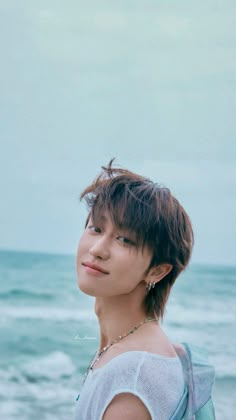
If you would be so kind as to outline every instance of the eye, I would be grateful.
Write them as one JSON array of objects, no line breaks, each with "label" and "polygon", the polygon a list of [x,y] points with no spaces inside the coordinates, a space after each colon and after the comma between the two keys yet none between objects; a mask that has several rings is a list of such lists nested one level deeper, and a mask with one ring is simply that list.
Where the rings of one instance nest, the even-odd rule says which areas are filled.
[{"label": "eye", "polygon": [[128,238],[124,236],[119,236],[118,238],[120,242],[124,243],[126,245],[134,245],[133,241],[132,241]]},{"label": "eye", "polygon": [[96,233],[100,233],[101,231],[98,227],[93,225],[89,225],[88,228],[89,230]]}]

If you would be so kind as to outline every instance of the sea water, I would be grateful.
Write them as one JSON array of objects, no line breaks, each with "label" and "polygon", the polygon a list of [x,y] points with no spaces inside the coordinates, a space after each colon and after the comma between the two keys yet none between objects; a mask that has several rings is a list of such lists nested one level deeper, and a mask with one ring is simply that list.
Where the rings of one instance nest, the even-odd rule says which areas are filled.
[{"label": "sea water", "polygon": [[[99,332],[97,319],[94,313],[94,298],[83,294],[78,288],[76,282],[75,257],[69,256],[17,252],[0,251],[0,328],[1,332],[0,353],[0,420],[73,420],[75,411],[76,398],[80,391],[86,370],[99,345]],[[207,348],[210,362],[214,364],[216,371],[216,378],[213,396],[217,419],[230,420],[236,418],[236,327],[235,305],[236,293],[236,268],[190,264],[186,271],[180,275],[175,284],[168,302],[165,318],[162,326],[172,342],[187,342]]]}]

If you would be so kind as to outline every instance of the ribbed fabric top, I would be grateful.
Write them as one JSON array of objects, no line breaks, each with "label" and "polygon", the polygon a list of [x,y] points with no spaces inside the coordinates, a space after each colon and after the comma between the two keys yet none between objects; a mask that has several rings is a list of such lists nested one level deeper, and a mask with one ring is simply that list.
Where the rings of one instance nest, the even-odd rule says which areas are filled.
[{"label": "ribbed fabric top", "polygon": [[167,357],[158,355],[144,351],[128,351],[115,357],[102,367],[89,372],[85,382],[84,383],[78,400],[76,403],[76,413],[75,420],[101,420],[107,407],[116,395],[125,392],[131,393],[139,397],[149,411],[152,420],[167,420],[171,418],[177,407],[184,393],[184,379],[182,367],[179,357]]}]

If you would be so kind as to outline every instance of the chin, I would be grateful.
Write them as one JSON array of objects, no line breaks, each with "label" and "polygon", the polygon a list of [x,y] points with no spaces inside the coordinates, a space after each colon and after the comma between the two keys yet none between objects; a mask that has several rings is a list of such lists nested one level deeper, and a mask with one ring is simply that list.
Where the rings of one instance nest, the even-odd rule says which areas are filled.
[{"label": "chin", "polygon": [[79,282],[77,283],[79,290],[80,288],[80,291],[87,295],[95,297],[95,293],[94,292],[88,284],[80,284]]}]

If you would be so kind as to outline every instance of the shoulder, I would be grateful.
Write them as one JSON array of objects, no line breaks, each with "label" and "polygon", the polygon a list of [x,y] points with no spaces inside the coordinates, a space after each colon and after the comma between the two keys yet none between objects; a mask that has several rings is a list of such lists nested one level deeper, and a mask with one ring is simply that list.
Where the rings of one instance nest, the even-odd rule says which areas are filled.
[{"label": "shoulder", "polygon": [[119,351],[122,352],[126,350],[131,350],[146,351],[146,352],[170,358],[173,357],[177,357],[177,353],[173,344],[169,339],[160,325],[152,324],[152,326],[150,322],[150,324],[144,331],[136,332],[136,336],[129,336],[129,340],[124,343],[119,343]]},{"label": "shoulder", "polygon": [[140,398],[133,394],[126,392],[115,396],[107,408],[102,419],[103,420],[120,420],[122,417],[127,420],[151,420],[151,416],[148,410]]},{"label": "shoulder", "polygon": [[[152,354],[146,353],[142,353],[142,358],[136,359],[141,354],[138,352],[128,353],[125,355],[130,357],[130,365],[136,366],[133,376],[130,371],[126,369],[126,381],[122,382],[122,387],[116,390],[116,395],[112,397],[109,404],[106,408],[102,420],[117,420],[123,417],[126,420],[151,420],[153,415],[157,414],[158,418],[164,416],[171,416],[179,402],[183,393],[184,383],[180,361],[174,358],[156,357]],[[122,381],[122,368],[119,372],[119,382]],[[126,362],[121,356],[120,361]],[[120,365],[125,367],[125,363]],[[129,382],[130,387],[126,386]],[[132,378],[131,382],[128,380]]]},{"label": "shoulder", "polygon": [[176,407],[183,393],[184,383],[181,365],[179,359],[169,358],[154,355],[146,352],[133,351],[122,354],[112,360],[98,375],[96,379],[102,381],[103,387],[96,383],[96,389],[99,394],[97,400],[104,401],[102,412],[103,415],[102,420],[115,420],[122,417],[127,420],[150,420],[156,416],[159,418],[170,418]]}]

